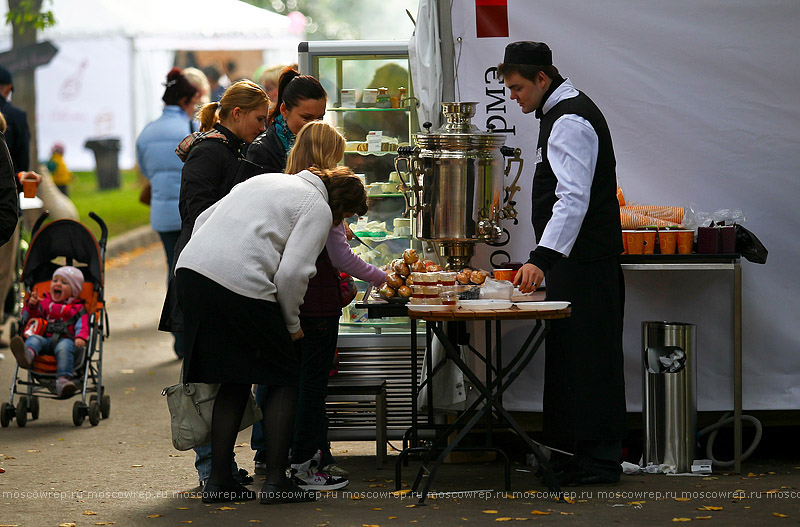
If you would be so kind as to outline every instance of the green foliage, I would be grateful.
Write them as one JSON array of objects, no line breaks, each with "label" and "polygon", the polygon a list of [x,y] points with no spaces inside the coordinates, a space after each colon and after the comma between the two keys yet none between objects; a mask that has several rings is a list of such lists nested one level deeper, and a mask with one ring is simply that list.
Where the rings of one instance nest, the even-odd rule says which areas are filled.
[{"label": "green foliage", "polygon": [[122,170],[121,175],[121,186],[117,189],[98,191],[96,172],[73,172],[74,179],[69,186],[69,195],[79,212],[81,222],[99,236],[99,229],[95,228],[96,224],[89,216],[89,212],[94,212],[104,220],[109,229],[109,237],[115,236],[137,227],[149,224],[149,208],[138,201],[138,197],[142,186],[138,174],[135,170]]},{"label": "green foliage", "polygon": [[20,33],[24,33],[26,29],[34,28],[38,30],[42,30],[55,25],[56,21],[52,11],[41,11],[42,0],[11,0],[9,3],[9,9],[6,15],[6,24],[11,24],[18,29]]}]

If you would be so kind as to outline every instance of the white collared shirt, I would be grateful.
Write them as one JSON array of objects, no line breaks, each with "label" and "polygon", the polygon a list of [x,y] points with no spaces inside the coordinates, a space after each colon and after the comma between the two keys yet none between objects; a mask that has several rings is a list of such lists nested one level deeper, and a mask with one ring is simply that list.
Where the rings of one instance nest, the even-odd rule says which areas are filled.
[{"label": "white collared shirt", "polygon": [[[562,115],[553,125],[547,144],[547,155],[552,169],[557,179],[555,192],[557,200],[553,207],[552,215],[538,244],[568,256],[576,240],[589,205],[591,188],[599,151],[599,141],[597,133],[586,119],[574,114]],[[545,114],[558,103],[566,99],[576,97],[579,93],[568,78],[549,96],[541,111]]]}]

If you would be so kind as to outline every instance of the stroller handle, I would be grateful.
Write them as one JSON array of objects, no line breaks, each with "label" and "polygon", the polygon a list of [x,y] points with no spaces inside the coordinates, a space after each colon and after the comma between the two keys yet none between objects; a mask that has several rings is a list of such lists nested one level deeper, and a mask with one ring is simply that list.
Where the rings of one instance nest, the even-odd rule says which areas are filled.
[{"label": "stroller handle", "polygon": [[108,236],[108,230],[106,225],[104,221],[97,215],[93,212],[89,212],[89,217],[95,221],[99,226],[101,230],[101,238],[99,241],[99,245],[104,248],[106,247],[106,243]]}]

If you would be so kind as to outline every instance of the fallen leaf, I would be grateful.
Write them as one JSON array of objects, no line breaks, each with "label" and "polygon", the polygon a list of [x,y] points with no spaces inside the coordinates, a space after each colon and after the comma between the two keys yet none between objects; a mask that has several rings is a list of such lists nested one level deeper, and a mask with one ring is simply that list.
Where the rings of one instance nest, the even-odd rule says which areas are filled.
[{"label": "fallen leaf", "polygon": [[646,503],[646,501],[634,501],[630,502],[627,502],[628,505],[640,505]]},{"label": "fallen leaf", "polygon": [[771,475],[775,475],[777,473],[773,471],[768,471],[767,473]]},{"label": "fallen leaf", "polygon": [[82,513],[82,515],[88,515],[86,516],[93,515],[97,515],[97,513],[93,511],[89,510],[84,510]]},{"label": "fallen leaf", "polygon": [[180,454],[169,454],[169,457],[182,457],[182,455]]},{"label": "fallen leaf", "polygon": [[401,489],[403,490],[399,490],[391,492],[391,495],[396,496],[401,496],[409,493],[410,491],[410,489]]},{"label": "fallen leaf", "polygon": [[517,497],[511,494],[507,493],[503,496],[506,499],[517,499]]},{"label": "fallen leaf", "polygon": [[752,472],[749,472],[747,475],[747,477],[756,477],[756,474]]},{"label": "fallen leaf", "polygon": [[682,502],[691,501],[691,498],[679,497],[681,498],[674,498],[675,502],[676,501]]},{"label": "fallen leaf", "polygon": [[372,510],[375,510],[378,511],[383,509],[380,507],[376,507],[372,508]]},{"label": "fallen leaf", "polygon": [[162,515],[160,514],[153,514],[151,515],[147,515],[146,518],[155,518],[162,517]]},{"label": "fallen leaf", "polygon": [[69,522],[71,523],[62,523],[57,527],[76,527],[76,525],[77,524]]},{"label": "fallen leaf", "polygon": [[533,515],[550,515],[551,513],[538,510],[534,510],[530,512]]},{"label": "fallen leaf", "polygon": [[375,484],[370,484],[369,487],[370,488],[384,487],[384,485],[379,483]]},{"label": "fallen leaf", "polygon": [[225,511],[230,510],[236,510],[236,508],[235,507],[221,506],[223,507],[218,507],[217,510],[221,510]]},{"label": "fallen leaf", "polygon": [[176,510],[188,510],[188,507],[176,507]]},{"label": "fallen leaf", "polygon": [[30,449],[25,452],[32,453],[40,453],[40,450],[36,449]]},{"label": "fallen leaf", "polygon": [[715,506],[705,506],[701,507],[698,507],[697,510],[706,511],[716,511],[723,510],[723,507]]},{"label": "fallen leaf", "polygon": [[781,518],[788,518],[789,516],[785,514],[775,512],[774,514],[773,512],[773,516]]},{"label": "fallen leaf", "polygon": [[673,522],[686,522],[691,521],[691,518],[681,517],[677,517],[672,519]]},{"label": "fallen leaf", "polygon": [[496,514],[499,512],[496,510],[483,510],[482,512],[486,514]]},{"label": "fallen leaf", "polygon": [[567,496],[563,496],[562,499],[566,502],[570,504],[574,504],[575,502],[575,500]]},{"label": "fallen leaf", "polygon": [[249,520],[250,523],[260,523],[260,520],[254,519]]},{"label": "fallen leaf", "polygon": [[712,516],[699,516],[694,519],[701,520],[713,519],[712,518]]},{"label": "fallen leaf", "polygon": [[406,508],[415,508],[416,506],[416,504],[409,504],[411,505],[406,505]]},{"label": "fallen leaf", "polygon": [[115,525],[115,522],[95,522],[94,525]]},{"label": "fallen leaf", "polygon": [[513,519],[516,521],[526,521],[530,520],[530,518],[522,517],[518,517]]},{"label": "fallen leaf", "polygon": [[561,515],[574,515],[574,513],[570,512],[560,512]]},{"label": "fallen leaf", "polygon": [[373,524],[362,524],[362,527],[380,527],[379,525]]},{"label": "fallen leaf", "polygon": [[497,522],[513,521],[512,520],[512,518],[508,517],[499,517],[494,520]]},{"label": "fallen leaf", "polygon": [[353,500],[362,500],[363,498],[362,496],[355,494],[353,495],[352,495],[350,499]]},{"label": "fallen leaf", "polygon": [[140,464],[139,464],[135,464],[130,466],[133,468],[140,468],[144,466]]},{"label": "fallen leaf", "polygon": [[388,519],[397,519],[397,517],[395,516],[389,516]]}]

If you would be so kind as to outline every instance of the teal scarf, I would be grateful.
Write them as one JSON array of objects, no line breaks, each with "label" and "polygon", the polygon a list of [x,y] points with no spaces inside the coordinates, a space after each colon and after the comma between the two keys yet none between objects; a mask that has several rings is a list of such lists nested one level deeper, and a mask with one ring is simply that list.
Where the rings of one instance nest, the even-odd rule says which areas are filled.
[{"label": "teal scarf", "polygon": [[274,122],[276,130],[278,136],[287,153],[289,152],[295,141],[295,136],[289,129],[283,116],[278,114]]}]

